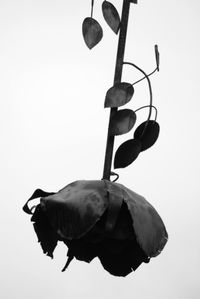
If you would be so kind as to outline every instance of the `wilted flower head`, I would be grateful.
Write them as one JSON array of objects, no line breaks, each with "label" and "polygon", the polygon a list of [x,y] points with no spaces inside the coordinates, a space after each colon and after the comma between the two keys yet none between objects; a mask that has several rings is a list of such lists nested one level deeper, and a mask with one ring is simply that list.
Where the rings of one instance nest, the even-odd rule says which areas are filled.
[{"label": "wilted flower head", "polygon": [[34,228],[44,253],[53,258],[53,253],[58,241],[64,242],[68,248],[68,260],[63,270],[64,271],[74,257],[79,260],[90,263],[97,256],[105,269],[114,276],[125,276],[137,268],[143,262],[148,263],[150,258],[158,255],[166,244],[168,236],[162,220],[154,208],[141,196],[122,185],[105,180],[95,180],[93,181],[77,181],[70,184],[56,193],[48,193],[41,190],[37,189],[29,200],[34,198],[41,197],[40,202],[36,207],[33,213],[28,207],[28,201],[24,207],[24,211],[32,215],[31,221],[34,221]]}]

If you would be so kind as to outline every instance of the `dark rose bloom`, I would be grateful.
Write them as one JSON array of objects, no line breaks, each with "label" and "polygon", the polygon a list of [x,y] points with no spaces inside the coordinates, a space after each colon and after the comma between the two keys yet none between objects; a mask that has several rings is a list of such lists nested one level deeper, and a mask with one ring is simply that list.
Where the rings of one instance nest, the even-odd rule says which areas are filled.
[{"label": "dark rose bloom", "polygon": [[37,205],[33,213],[28,207],[28,203],[23,207],[24,211],[32,215],[31,221],[33,221],[34,228],[44,253],[53,258],[53,253],[58,241],[64,242],[68,248],[68,259],[63,271],[65,270],[74,257],[81,261],[90,262],[97,256],[105,269],[111,274],[117,276],[125,276],[139,267],[142,262],[148,263],[151,257],[155,257],[161,252],[167,241],[168,237],[165,227],[162,220],[154,208],[141,196],[120,184],[104,180],[92,181],[77,181],[70,184],[56,193],[48,193],[41,190],[37,189],[29,200],[40,197],[40,204]]}]

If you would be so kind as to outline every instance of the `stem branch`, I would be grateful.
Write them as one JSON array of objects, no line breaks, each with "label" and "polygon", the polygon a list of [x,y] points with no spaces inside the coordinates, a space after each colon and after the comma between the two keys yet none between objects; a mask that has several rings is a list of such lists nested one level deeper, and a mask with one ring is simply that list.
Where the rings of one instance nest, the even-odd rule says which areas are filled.
[{"label": "stem branch", "polygon": [[132,63],[128,62],[124,62],[123,64],[128,65],[130,65],[134,67],[140,71],[141,72],[142,72],[146,79],[147,79],[149,88],[150,98],[149,113],[148,117],[147,122],[149,121],[151,117],[152,109],[153,97],[151,83],[149,78],[147,74],[140,68],[136,65]]}]

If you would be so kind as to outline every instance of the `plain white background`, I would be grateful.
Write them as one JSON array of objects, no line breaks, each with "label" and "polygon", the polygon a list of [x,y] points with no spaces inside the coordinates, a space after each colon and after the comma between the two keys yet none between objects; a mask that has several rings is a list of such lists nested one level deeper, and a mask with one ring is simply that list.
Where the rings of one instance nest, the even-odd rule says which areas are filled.
[{"label": "plain white background", "polygon": [[[153,147],[140,155],[138,159],[127,169],[119,170],[120,178],[119,182],[145,197],[157,210],[165,223],[169,236],[169,241],[161,254],[125,278],[117,278],[108,274],[96,259],[90,264],[74,261],[65,273],[60,272],[66,260],[66,248],[61,244],[56,248],[54,260],[44,256],[39,245],[28,215],[22,212],[22,206],[36,188],[41,188],[47,191],[57,191],[72,181],[80,179],[102,179],[102,174],[109,112],[103,106],[106,91],[113,83],[117,38],[104,21],[101,11],[102,1],[95,1],[94,16],[102,26],[104,31],[103,41],[90,51],[84,44],[81,29],[83,19],[90,15],[90,1],[36,0],[0,0],[0,119],[1,145],[0,150],[1,168],[1,206],[0,213],[1,247],[0,264],[1,298],[8,299],[76,298],[115,299],[124,298],[151,299],[197,299],[200,295],[200,285],[199,272],[200,261],[199,174],[200,170],[199,157],[200,148],[199,137],[199,109],[200,27],[199,15],[200,5],[198,0],[139,1],[138,5],[131,4],[125,59],[141,66],[148,73],[155,68],[154,44],[158,44],[161,57],[161,70],[152,77],[155,104],[159,110],[158,118],[161,128],[160,137]],[[148,104],[149,99],[147,82],[143,81],[136,86],[133,100],[124,107],[133,109]],[[142,76],[129,66],[124,66],[123,81],[133,82]],[[115,149],[124,141],[131,137],[132,133],[116,138]],[[148,111],[138,112],[138,124],[146,119]],[[112,0],[120,13],[123,0]]]}]

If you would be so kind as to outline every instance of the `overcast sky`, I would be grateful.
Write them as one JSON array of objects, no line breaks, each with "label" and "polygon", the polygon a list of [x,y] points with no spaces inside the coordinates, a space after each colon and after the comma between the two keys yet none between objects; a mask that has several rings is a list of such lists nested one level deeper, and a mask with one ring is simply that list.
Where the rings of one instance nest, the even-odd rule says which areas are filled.
[{"label": "overcast sky", "polygon": [[[200,21],[199,17],[200,5],[198,0],[138,1],[138,5],[131,4],[125,59],[136,63],[148,73],[155,68],[154,44],[158,44],[161,57],[160,72],[151,77],[154,94],[154,103],[158,109],[158,120],[161,130],[159,139],[153,147],[140,155],[138,159],[129,167],[118,171],[120,177],[119,182],[145,197],[157,210],[165,223],[169,236],[169,241],[161,254],[125,278],[117,278],[104,271],[97,258],[90,264],[74,261],[65,273],[60,272],[66,260],[66,247],[60,244],[55,251],[54,260],[44,256],[38,243],[29,216],[22,212],[22,206],[36,188],[55,192],[71,182],[81,179],[102,179],[102,174],[109,112],[103,108],[106,91],[112,86],[113,82],[117,42],[117,37],[109,28],[103,18],[101,11],[102,1],[95,0],[94,16],[104,28],[104,38],[94,49],[89,50],[84,43],[81,30],[83,19],[90,15],[90,0],[65,1],[61,0],[0,0],[0,120],[1,142],[0,152],[1,166],[1,207],[0,211],[1,249],[1,283],[0,294],[3,299],[19,298],[24,299],[60,298],[115,299],[123,298],[147,299],[196,299],[200,298],[200,280],[199,276],[200,256],[199,216],[200,202],[199,124],[200,98],[199,70],[200,66]],[[147,82],[141,82],[136,86],[133,100],[124,107],[133,109],[148,104],[149,99]],[[142,76],[139,73],[124,65],[123,80],[132,83]],[[115,149],[133,134],[132,133],[116,138]],[[149,111],[138,112],[138,122],[144,121]],[[120,13],[123,0],[112,0]]]}]

